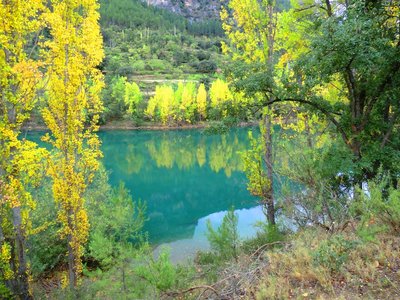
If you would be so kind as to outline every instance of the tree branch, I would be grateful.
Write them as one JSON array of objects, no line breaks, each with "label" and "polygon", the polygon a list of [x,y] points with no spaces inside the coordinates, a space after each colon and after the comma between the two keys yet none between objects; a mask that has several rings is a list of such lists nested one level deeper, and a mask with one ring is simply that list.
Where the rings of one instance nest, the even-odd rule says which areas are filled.
[{"label": "tree branch", "polygon": [[295,102],[300,103],[307,104],[315,108],[324,114],[336,127],[340,133],[345,143],[350,146],[350,140],[346,133],[339,123],[332,115],[333,113],[324,108],[318,104],[314,102],[307,100],[303,99],[291,98],[279,99],[281,98],[275,98],[275,99],[264,104],[264,106],[268,106],[274,104],[272,103],[281,102]]}]

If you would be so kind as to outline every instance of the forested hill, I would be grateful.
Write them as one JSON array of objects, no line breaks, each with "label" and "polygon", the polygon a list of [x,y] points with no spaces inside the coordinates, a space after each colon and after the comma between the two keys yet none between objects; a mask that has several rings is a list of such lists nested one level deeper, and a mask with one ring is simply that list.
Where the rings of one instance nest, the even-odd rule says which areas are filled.
[{"label": "forested hill", "polygon": [[224,65],[226,60],[221,51],[221,40],[225,37],[220,20],[215,18],[208,18],[200,20],[190,20],[182,15],[166,9],[150,5],[140,0],[100,0],[101,29],[103,36],[106,56],[101,67],[106,76],[106,87],[103,92],[103,99],[106,109],[104,117],[104,121],[121,118],[124,113],[124,104],[115,95],[116,86],[120,78],[125,77],[127,81],[137,83],[147,96],[154,93],[156,83],[160,84],[169,80],[185,79],[210,81],[210,77],[214,76],[215,72]]},{"label": "forested hill", "polygon": [[178,13],[192,20],[199,20],[207,18],[219,18],[220,0],[144,0],[149,4],[156,6],[162,7],[174,12]]},{"label": "forested hill", "polygon": [[186,18],[173,12],[146,4],[139,0],[101,0],[100,4],[101,24],[106,54],[106,58],[103,66],[107,74],[125,76],[129,77],[133,75],[196,73],[213,73],[217,67],[220,60],[220,41],[223,34],[220,21],[216,19],[207,19],[200,21],[190,21]]}]

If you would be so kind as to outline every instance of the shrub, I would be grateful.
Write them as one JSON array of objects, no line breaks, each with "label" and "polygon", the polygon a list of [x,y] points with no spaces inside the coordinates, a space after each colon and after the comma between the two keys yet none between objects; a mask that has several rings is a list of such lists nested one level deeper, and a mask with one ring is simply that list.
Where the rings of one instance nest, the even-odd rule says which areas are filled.
[{"label": "shrub", "polygon": [[313,260],[316,265],[320,265],[326,268],[331,272],[336,273],[340,272],[342,267],[348,260],[350,251],[354,249],[357,244],[355,241],[346,239],[341,235],[337,235],[327,240],[323,241],[313,253]]},{"label": "shrub", "polygon": [[169,252],[167,248],[163,248],[159,255],[158,259],[154,259],[151,254],[148,258],[148,262],[135,268],[135,272],[138,276],[143,278],[158,289],[162,291],[165,291],[171,288],[176,282],[177,275],[176,268],[172,264],[170,260],[170,256]]},{"label": "shrub", "polygon": [[272,247],[279,244],[278,242],[283,241],[285,237],[283,231],[276,225],[270,225],[267,223],[258,222],[256,225],[259,229],[256,234],[256,236],[243,242],[242,249],[248,253],[252,253],[261,247],[270,245]]},{"label": "shrub", "polygon": [[389,185],[387,177],[379,178],[379,175],[378,178],[368,182],[368,191],[359,191],[361,196],[359,200],[354,202],[351,207],[354,216],[362,218],[358,230],[359,235],[364,239],[373,240],[376,233],[387,230],[391,231],[397,234],[400,234],[400,190]]},{"label": "shrub", "polygon": [[223,219],[221,226],[215,230],[213,229],[209,220],[207,222],[207,237],[210,243],[212,251],[216,253],[221,260],[228,260],[232,258],[238,259],[238,251],[240,243],[237,228],[238,218],[233,209],[230,209],[226,214]]}]

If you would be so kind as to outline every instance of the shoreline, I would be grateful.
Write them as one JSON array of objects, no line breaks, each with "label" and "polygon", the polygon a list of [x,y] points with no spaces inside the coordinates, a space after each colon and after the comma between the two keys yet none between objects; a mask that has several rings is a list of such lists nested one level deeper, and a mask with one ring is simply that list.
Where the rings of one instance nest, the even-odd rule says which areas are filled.
[{"label": "shoreline", "polygon": [[[179,125],[166,125],[158,124],[150,125],[136,126],[132,124],[121,123],[111,124],[101,125],[98,131],[118,131],[116,130],[125,131],[123,130],[130,131],[142,131],[140,130],[149,131],[154,131],[183,130],[198,129],[202,129],[210,127],[210,123],[189,124]],[[30,124],[22,127],[21,131],[45,131],[49,129],[44,125]],[[240,122],[232,127],[248,127],[258,125],[258,121],[254,122]]]}]

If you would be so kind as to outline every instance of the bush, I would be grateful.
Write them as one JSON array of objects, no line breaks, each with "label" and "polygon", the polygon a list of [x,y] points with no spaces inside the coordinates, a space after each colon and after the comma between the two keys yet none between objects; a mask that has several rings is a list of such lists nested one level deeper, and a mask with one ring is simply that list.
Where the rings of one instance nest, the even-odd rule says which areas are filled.
[{"label": "bush", "polygon": [[313,260],[316,265],[320,265],[326,268],[333,273],[340,273],[342,266],[346,264],[348,260],[350,251],[354,249],[357,244],[355,241],[350,240],[346,239],[341,235],[336,235],[334,237],[324,241],[320,244],[316,251],[313,252]]},{"label": "bush", "polygon": [[355,217],[361,217],[361,221],[358,230],[360,235],[364,238],[371,240],[376,233],[381,231],[388,230],[398,234],[400,233],[400,190],[389,185],[389,181],[387,177],[378,176],[378,178],[368,182],[368,187],[367,191],[357,191],[361,195],[360,199],[352,204],[352,212]]},{"label": "bush", "polygon": [[277,225],[270,225],[267,223],[260,223],[255,224],[259,229],[257,232],[255,237],[244,241],[242,247],[243,250],[247,253],[252,253],[257,250],[261,247],[265,246],[270,245],[270,249],[271,248],[279,244],[279,242],[284,241],[285,237],[283,231],[281,231]]},{"label": "bush", "polygon": [[238,218],[233,209],[230,209],[226,214],[223,219],[221,226],[215,230],[213,229],[209,220],[207,222],[207,227],[208,231],[206,234],[211,246],[211,250],[222,260],[228,260],[234,257],[237,261],[238,256],[238,252],[240,244],[237,228]]},{"label": "bush", "polygon": [[90,200],[88,209],[91,226],[89,244],[88,256],[98,262],[102,268],[109,268],[118,260],[123,259],[124,255],[133,247],[142,245],[143,236],[141,231],[145,220],[145,205],[140,201],[134,203],[128,191],[121,182],[118,188],[113,189],[104,202]]},{"label": "bush", "polygon": [[201,73],[213,73],[216,71],[217,67],[216,63],[214,61],[208,60],[204,60],[202,61],[201,61],[194,66],[197,71]]},{"label": "bush", "polygon": [[163,248],[158,258],[159,259],[154,259],[151,254],[148,258],[148,262],[136,268],[135,272],[139,277],[143,278],[158,289],[162,291],[166,291],[176,284],[177,275],[176,268],[172,264],[169,258],[169,252],[167,248]]}]

